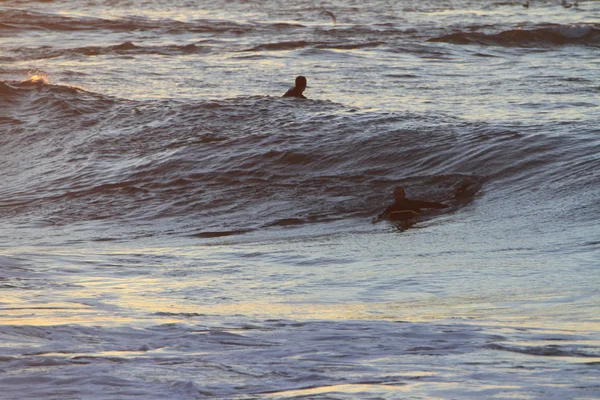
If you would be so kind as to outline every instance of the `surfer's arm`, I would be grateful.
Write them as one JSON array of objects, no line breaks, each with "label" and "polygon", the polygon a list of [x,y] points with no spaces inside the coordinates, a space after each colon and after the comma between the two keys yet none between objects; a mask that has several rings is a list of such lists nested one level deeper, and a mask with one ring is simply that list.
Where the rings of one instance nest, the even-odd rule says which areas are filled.
[{"label": "surfer's arm", "polygon": [[308,99],[295,87],[294,87],[290,89],[281,97],[293,97],[297,98]]},{"label": "surfer's arm", "polygon": [[375,221],[378,221],[384,218],[389,217],[390,212],[393,210],[393,205],[390,205],[381,213],[376,217]]},{"label": "surfer's arm", "polygon": [[448,208],[449,206],[445,204],[441,203],[433,202],[429,202],[416,200],[412,200],[410,205],[413,205],[419,208],[428,208],[439,209]]}]

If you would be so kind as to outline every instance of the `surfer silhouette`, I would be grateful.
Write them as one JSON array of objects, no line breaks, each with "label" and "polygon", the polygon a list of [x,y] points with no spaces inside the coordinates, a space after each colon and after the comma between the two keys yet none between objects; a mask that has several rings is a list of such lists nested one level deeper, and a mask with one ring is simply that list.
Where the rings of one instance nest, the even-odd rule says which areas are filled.
[{"label": "surfer silhouette", "polygon": [[378,219],[385,218],[394,221],[407,221],[422,215],[421,208],[426,208],[441,209],[449,207],[448,205],[440,203],[407,199],[404,188],[402,187],[396,187],[393,192],[395,203],[387,207],[378,217]]},{"label": "surfer silhouette", "polygon": [[307,86],[307,81],[305,77],[303,76],[298,76],[295,80],[295,86],[287,91],[282,97],[293,97],[305,99],[307,98],[303,95],[303,93]]}]

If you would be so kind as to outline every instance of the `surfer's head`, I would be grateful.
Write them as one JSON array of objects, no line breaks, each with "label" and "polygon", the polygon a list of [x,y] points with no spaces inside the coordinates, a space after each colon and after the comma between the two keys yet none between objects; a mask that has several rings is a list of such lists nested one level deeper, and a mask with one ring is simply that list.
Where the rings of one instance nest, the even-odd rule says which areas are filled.
[{"label": "surfer's head", "polygon": [[306,89],[307,85],[307,81],[305,77],[303,76],[297,76],[295,80],[295,85],[299,90],[303,91]]},{"label": "surfer's head", "polygon": [[405,200],[406,197],[404,188],[399,186],[394,189],[393,194],[395,201],[397,201],[397,202]]}]

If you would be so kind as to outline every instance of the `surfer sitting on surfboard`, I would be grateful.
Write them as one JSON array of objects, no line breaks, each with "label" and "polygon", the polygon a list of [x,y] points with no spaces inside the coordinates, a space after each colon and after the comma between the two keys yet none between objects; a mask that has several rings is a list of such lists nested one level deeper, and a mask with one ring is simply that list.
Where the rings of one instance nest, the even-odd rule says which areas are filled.
[{"label": "surfer sitting on surfboard", "polygon": [[396,187],[393,192],[395,203],[387,207],[378,217],[378,219],[383,218],[387,218],[393,221],[406,221],[422,215],[421,212],[421,208],[428,208],[441,209],[449,207],[448,205],[440,203],[407,199],[405,193],[404,187]]}]

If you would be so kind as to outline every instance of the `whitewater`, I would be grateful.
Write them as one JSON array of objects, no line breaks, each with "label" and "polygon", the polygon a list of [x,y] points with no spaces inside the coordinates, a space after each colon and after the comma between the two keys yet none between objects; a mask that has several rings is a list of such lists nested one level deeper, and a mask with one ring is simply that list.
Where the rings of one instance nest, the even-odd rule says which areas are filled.
[{"label": "whitewater", "polygon": [[[138,0],[0,0],[0,399],[600,399],[600,2],[517,1],[303,0],[154,1]],[[410,198],[446,203],[449,209],[428,211],[406,230],[375,218],[390,204],[395,186],[403,186]],[[306,100],[282,97],[299,74],[307,77]]]}]

